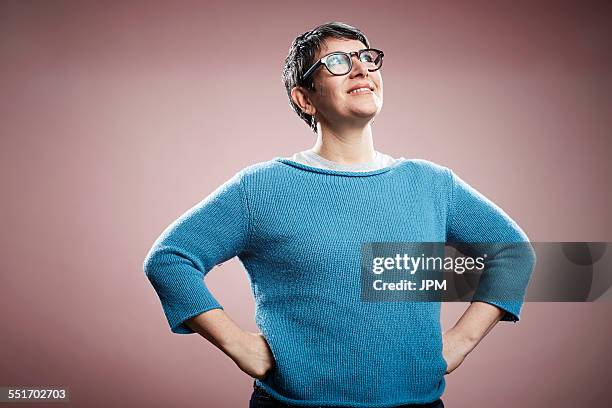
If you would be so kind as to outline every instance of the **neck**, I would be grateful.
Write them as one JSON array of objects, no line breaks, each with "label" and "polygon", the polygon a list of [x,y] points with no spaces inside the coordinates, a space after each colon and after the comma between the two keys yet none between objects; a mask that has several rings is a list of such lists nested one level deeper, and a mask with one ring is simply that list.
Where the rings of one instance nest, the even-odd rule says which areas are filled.
[{"label": "neck", "polygon": [[373,144],[372,131],[369,122],[365,127],[353,128],[336,129],[326,126],[320,123],[318,129],[318,134],[316,142],[312,149],[316,153],[328,160],[343,164],[354,164],[372,162],[375,156],[375,150]]}]

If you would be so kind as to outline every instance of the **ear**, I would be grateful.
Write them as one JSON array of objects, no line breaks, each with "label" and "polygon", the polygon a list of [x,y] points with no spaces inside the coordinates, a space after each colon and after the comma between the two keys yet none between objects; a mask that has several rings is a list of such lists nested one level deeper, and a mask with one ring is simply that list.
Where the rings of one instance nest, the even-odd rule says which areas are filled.
[{"label": "ear", "polygon": [[310,115],[314,115],[316,111],[315,107],[311,102],[307,90],[300,86],[292,87],[291,94],[291,98],[296,105],[304,112]]}]

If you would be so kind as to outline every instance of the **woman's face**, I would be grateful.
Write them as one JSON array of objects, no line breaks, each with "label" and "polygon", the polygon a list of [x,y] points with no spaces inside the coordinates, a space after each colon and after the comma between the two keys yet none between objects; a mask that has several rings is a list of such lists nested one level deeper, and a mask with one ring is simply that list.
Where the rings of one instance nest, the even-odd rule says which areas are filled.
[{"label": "woman's face", "polygon": [[[308,93],[310,99],[316,110],[316,120],[326,123],[344,123],[356,125],[365,125],[380,112],[383,102],[383,83],[380,70],[369,72],[365,65],[355,56],[352,56],[352,69],[348,74],[340,76],[333,75],[323,66],[318,68],[313,77],[315,90]],[[330,53],[337,51],[349,52],[358,51],[367,47],[363,43],[357,40],[347,40],[328,38],[317,56],[315,61]],[[372,89],[372,91],[349,93],[353,88],[364,86]]]}]

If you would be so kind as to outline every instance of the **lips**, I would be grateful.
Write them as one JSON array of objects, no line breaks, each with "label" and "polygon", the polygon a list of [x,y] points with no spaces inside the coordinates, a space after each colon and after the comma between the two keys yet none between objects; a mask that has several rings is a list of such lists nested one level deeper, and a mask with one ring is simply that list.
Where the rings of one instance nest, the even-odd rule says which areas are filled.
[{"label": "lips", "polygon": [[358,83],[360,84],[356,84],[350,88],[346,93],[353,94],[369,93],[374,91],[374,87],[371,84],[367,83]]},{"label": "lips", "polygon": [[371,94],[372,92],[370,89],[366,88],[359,88],[355,90],[349,92],[350,95]]}]

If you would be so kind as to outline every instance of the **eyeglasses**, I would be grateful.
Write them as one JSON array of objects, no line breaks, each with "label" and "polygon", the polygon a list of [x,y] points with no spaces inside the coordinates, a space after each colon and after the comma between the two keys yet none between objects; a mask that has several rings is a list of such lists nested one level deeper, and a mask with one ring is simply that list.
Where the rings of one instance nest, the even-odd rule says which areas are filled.
[{"label": "eyeglasses", "polygon": [[369,72],[373,72],[381,68],[384,54],[381,50],[373,49],[363,49],[358,51],[348,53],[339,51],[331,53],[323,57],[309,68],[303,76],[301,81],[305,81],[319,66],[324,65],[331,74],[339,76],[348,74],[352,68],[352,57],[357,56],[359,60],[366,66]]}]

